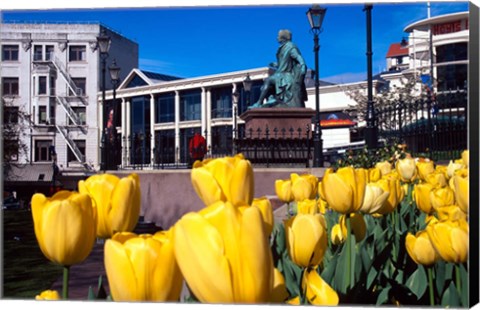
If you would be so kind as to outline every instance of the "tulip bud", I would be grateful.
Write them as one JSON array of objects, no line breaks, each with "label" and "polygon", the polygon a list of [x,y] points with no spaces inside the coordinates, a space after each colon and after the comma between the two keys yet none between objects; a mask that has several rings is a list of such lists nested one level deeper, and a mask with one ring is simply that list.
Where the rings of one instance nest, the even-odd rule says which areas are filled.
[{"label": "tulip bud", "polygon": [[385,191],[379,186],[374,183],[368,183],[366,186],[364,201],[361,209],[359,210],[363,213],[368,214],[374,214],[379,212],[382,207],[389,196],[389,192]]},{"label": "tulip bud", "polygon": [[418,170],[418,174],[419,178],[423,181],[426,181],[427,176],[434,172],[435,168],[434,166],[434,162],[430,160],[419,160],[416,164]]},{"label": "tulip bud", "polygon": [[429,183],[422,183],[414,186],[414,194],[413,194],[416,204],[417,208],[428,215],[430,215],[435,211],[432,205],[430,197],[430,193],[432,192],[433,188],[433,186]]},{"label": "tulip bud", "polygon": [[469,150],[464,150],[461,155],[461,156],[463,163],[467,169],[469,166]]},{"label": "tulip bud", "polygon": [[59,293],[55,290],[44,290],[46,291],[42,291],[39,295],[36,295],[35,300],[59,300],[61,299]]},{"label": "tulip bud", "polygon": [[92,202],[88,195],[65,191],[59,191],[50,198],[45,197],[43,194],[34,194],[31,201],[34,229],[39,246],[43,254],[51,261],[64,266],[69,266],[80,263],[86,259],[90,253],[94,245],[96,234],[96,209],[92,206]]},{"label": "tulip bud", "polygon": [[297,213],[300,214],[314,214],[318,213],[317,201],[315,200],[308,199],[301,201],[297,202]]},{"label": "tulip bud", "polygon": [[[351,234],[353,234],[357,243],[363,240],[365,236],[366,232],[366,225],[364,220],[363,215],[362,215],[358,213],[354,213],[350,214],[350,220]],[[342,235],[346,238],[348,237],[347,232],[348,232],[346,219],[346,215],[341,215],[339,222],[342,231]]]},{"label": "tulip bud", "polygon": [[392,164],[388,161],[382,161],[384,162],[380,162],[376,163],[375,167],[379,169],[380,169],[380,171],[382,176],[389,174],[392,170]]},{"label": "tulip bud", "polygon": [[365,193],[365,189],[368,177],[365,169],[355,169],[352,167],[344,167],[339,169],[336,173],[330,168],[326,170],[321,183],[326,200],[329,207],[338,212],[343,214],[357,212],[362,206]]},{"label": "tulip bud", "polygon": [[173,244],[173,230],[165,232],[159,232],[153,236],[149,234],[139,235],[130,232],[116,234],[105,242],[105,268],[113,300],[118,301],[178,301],[181,293],[183,279],[175,258]]},{"label": "tulip bud", "polygon": [[341,224],[336,224],[332,227],[331,234],[331,241],[334,245],[338,245],[344,242],[346,237],[346,236],[343,235],[341,226],[339,225]]},{"label": "tulip bud", "polygon": [[463,177],[459,175],[455,175],[453,178],[454,192],[455,200],[457,205],[461,208],[464,213],[468,213],[469,207],[469,181],[468,177]]},{"label": "tulip bud", "polygon": [[108,238],[117,232],[131,232],[135,227],[139,219],[141,201],[140,184],[138,175],[134,173],[126,177],[122,178],[109,174],[99,174],[91,176],[88,179],[79,181],[78,186],[80,193],[89,195],[98,211],[97,232],[97,236],[101,238]]},{"label": "tulip bud", "polygon": [[403,159],[399,159],[396,164],[396,170],[401,178],[402,182],[412,182],[417,176],[417,169],[416,164],[414,159],[408,157]]},{"label": "tulip bud", "polygon": [[460,220],[456,221],[446,221],[429,224],[426,229],[433,246],[441,257],[441,258],[447,262],[456,263],[462,263],[467,261],[469,245],[468,224],[465,220]]},{"label": "tulip bud", "polygon": [[455,200],[454,196],[454,192],[448,187],[443,187],[445,188],[433,189],[430,193],[430,201],[431,205],[435,210],[441,207],[453,205]]},{"label": "tulip bud", "polygon": [[338,295],[320,276],[315,269],[309,269],[304,271],[302,282],[302,288],[306,293],[306,298],[310,304],[314,305],[325,306],[334,306],[338,305],[339,301]]},{"label": "tulip bud", "polygon": [[290,257],[294,263],[302,267],[306,267],[319,265],[322,260],[327,247],[327,237],[325,220],[321,214],[298,214],[295,216],[285,221],[285,227],[287,246]]},{"label": "tulip bud", "polygon": [[318,181],[317,177],[310,174],[299,175],[295,173],[291,174],[292,189],[292,193],[295,201],[301,201],[307,199],[315,199],[317,195],[317,191]]},{"label": "tulip bud", "polygon": [[426,231],[419,231],[415,236],[410,233],[407,234],[405,241],[405,246],[407,251],[409,255],[415,263],[420,264],[426,266],[430,266],[434,264],[439,258],[438,254],[434,248],[430,240]]},{"label": "tulip bud", "polygon": [[276,180],[275,183],[275,192],[278,198],[282,201],[286,203],[291,203],[294,199],[292,191],[292,184],[291,180]]}]

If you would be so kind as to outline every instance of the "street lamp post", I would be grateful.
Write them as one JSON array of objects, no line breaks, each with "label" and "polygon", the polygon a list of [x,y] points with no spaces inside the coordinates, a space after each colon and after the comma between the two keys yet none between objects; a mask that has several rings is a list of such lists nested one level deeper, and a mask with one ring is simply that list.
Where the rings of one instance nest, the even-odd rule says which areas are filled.
[{"label": "street lamp post", "polygon": [[106,60],[108,57],[108,52],[110,48],[111,39],[106,33],[103,27],[100,34],[97,38],[97,42],[100,53],[100,55],[102,66],[102,82],[101,86],[102,90],[102,118],[101,122],[102,126],[102,134],[103,148],[101,156],[102,158],[101,165],[101,169],[105,172],[108,160],[108,139],[105,138],[106,132],[106,119],[107,111],[105,101],[105,91],[106,69]]},{"label": "street lamp post", "polygon": [[250,94],[251,88],[253,83],[248,73],[245,79],[243,81],[243,86],[245,91],[246,101],[246,106],[248,107],[250,104]]},{"label": "street lamp post", "polygon": [[323,8],[318,5],[314,5],[306,12],[311,28],[311,30],[314,35],[315,68],[315,109],[316,113],[314,125],[313,140],[314,148],[313,167],[323,167],[324,163],[323,154],[323,145],[321,128],[320,119],[320,106],[319,85],[320,87],[319,78],[319,35],[322,31],[321,27],[323,22],[324,17],[326,13],[326,8]]},{"label": "street lamp post", "polygon": [[366,4],[363,11],[366,11],[367,29],[367,53],[366,51],[367,59],[367,93],[368,91],[367,100],[366,123],[365,136],[365,140],[366,144],[369,149],[373,149],[377,147],[378,129],[376,125],[376,119],[375,110],[373,104],[373,100],[372,61],[372,37],[371,20],[371,16],[372,4]]},{"label": "street lamp post", "polygon": [[112,164],[112,168],[116,171],[117,163],[117,156],[118,152],[117,137],[116,127],[118,123],[118,109],[116,99],[116,89],[120,80],[119,74],[121,68],[116,64],[116,60],[113,59],[112,63],[109,67],[109,71],[113,88],[113,109],[111,109],[109,109],[111,114],[113,110],[112,128],[110,128],[109,135],[110,133],[111,144],[114,156],[107,165]]},{"label": "street lamp post", "polygon": [[235,90],[233,94],[232,93],[233,101],[233,108],[232,112],[233,126],[233,132],[232,139],[233,137],[232,150],[232,156],[236,154],[236,141],[238,138],[237,119],[237,111],[240,94],[237,87],[235,85]]}]

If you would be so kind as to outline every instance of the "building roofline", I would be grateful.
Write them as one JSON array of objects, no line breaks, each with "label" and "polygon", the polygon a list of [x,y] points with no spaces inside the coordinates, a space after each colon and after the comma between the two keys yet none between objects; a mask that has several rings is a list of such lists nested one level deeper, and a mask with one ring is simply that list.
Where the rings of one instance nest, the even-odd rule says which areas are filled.
[{"label": "building roofline", "polygon": [[411,32],[415,29],[431,25],[429,24],[439,23],[457,20],[463,18],[468,18],[469,14],[468,10],[463,12],[460,12],[436,16],[418,21],[406,26],[403,31],[406,32]]}]

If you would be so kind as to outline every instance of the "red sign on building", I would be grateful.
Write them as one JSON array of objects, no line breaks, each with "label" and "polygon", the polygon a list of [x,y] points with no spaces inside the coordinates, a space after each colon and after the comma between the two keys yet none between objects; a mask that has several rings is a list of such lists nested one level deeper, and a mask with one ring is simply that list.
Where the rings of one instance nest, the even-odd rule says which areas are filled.
[{"label": "red sign on building", "polygon": [[434,24],[432,28],[432,31],[434,35],[440,35],[445,34],[462,31],[463,30],[468,29],[468,20],[457,20],[459,21],[455,21],[438,24]]}]

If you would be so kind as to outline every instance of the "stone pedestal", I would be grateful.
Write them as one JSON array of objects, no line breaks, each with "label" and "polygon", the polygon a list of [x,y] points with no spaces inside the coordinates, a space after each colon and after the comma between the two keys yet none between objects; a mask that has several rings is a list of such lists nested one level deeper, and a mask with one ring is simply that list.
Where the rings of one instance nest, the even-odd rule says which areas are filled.
[{"label": "stone pedestal", "polygon": [[246,111],[239,117],[245,121],[245,135],[248,137],[251,131],[254,138],[266,138],[265,134],[267,126],[269,131],[269,139],[275,136],[274,128],[277,128],[277,135],[280,136],[283,129],[285,129],[285,134],[290,136],[290,129],[293,129],[293,137],[298,137],[298,129],[301,129],[302,137],[305,137],[305,133],[307,129],[311,130],[312,118],[315,114],[315,110],[308,108],[257,108]]}]

